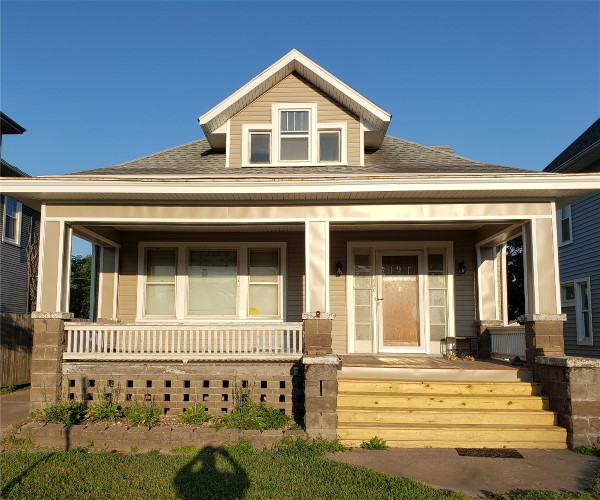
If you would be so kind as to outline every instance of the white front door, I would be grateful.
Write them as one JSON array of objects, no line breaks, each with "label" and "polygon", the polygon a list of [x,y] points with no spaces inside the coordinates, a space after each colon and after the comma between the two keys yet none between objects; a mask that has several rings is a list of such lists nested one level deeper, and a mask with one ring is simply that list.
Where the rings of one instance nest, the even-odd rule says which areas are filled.
[{"label": "white front door", "polygon": [[424,334],[423,265],[423,252],[415,251],[377,251],[376,256],[377,286],[377,294],[376,299],[377,311],[378,352],[425,352]]}]

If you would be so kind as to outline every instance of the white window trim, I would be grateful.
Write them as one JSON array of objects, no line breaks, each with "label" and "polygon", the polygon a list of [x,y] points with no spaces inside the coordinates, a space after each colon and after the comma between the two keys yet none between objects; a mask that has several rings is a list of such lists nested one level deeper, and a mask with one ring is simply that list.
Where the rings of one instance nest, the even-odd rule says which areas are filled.
[{"label": "white window trim", "polygon": [[2,233],[2,241],[16,246],[20,246],[21,239],[22,204],[14,199],[12,200],[16,201],[16,238],[12,239],[5,236],[7,211],[7,203],[8,199],[13,199],[4,195],[3,210]]},{"label": "white window trim", "polygon": [[[557,231],[558,241],[558,246],[561,247],[568,244],[573,243],[572,215],[572,206],[573,205],[569,204],[562,208],[556,210],[556,216]],[[563,240],[562,229],[563,211],[565,207],[569,207],[570,213],[568,218],[569,224],[569,232],[570,238],[567,240]]]},{"label": "white window trim", "polygon": [[[318,123],[317,118],[318,103],[273,103],[271,110],[271,123],[251,123],[242,125],[241,167],[277,167],[295,165],[325,166],[329,165],[344,166],[348,164],[348,122],[332,122]],[[290,110],[309,111],[309,160],[297,161],[299,160],[285,161],[279,161],[280,137],[280,111],[292,111]],[[319,162],[319,138],[317,134],[322,131],[340,131],[340,162]],[[265,133],[270,133],[271,139],[270,163],[250,163],[250,136],[252,132]]]},{"label": "white window trim", "polygon": [[[274,103],[272,106],[272,121],[274,133],[272,143],[272,161],[271,165],[278,166],[283,166],[301,164],[311,164],[316,163],[318,148],[316,141],[317,133],[317,103]],[[309,111],[309,116],[308,139],[309,144],[308,149],[308,160],[296,160],[284,161],[280,160],[280,142],[281,138],[280,131],[280,117],[281,111]]]},{"label": "white window trim", "polygon": [[[253,242],[140,242],[138,248],[138,272],[136,322],[147,323],[171,323],[175,321],[185,323],[201,324],[254,322],[271,323],[281,323],[286,321],[287,307],[286,291],[287,285],[287,271],[286,242]],[[237,314],[233,316],[214,315],[216,316],[187,315],[188,293],[188,267],[189,251],[194,250],[208,250],[236,250],[238,257],[238,273]],[[248,267],[248,250],[253,249],[266,249],[277,248],[280,254],[279,299],[279,317],[265,316],[249,316],[248,311],[249,290]],[[177,249],[175,292],[175,316],[153,316],[145,315],[144,309],[146,289],[145,253],[148,248]]]},{"label": "white window trim", "polygon": [[[586,278],[580,279],[574,281],[575,291],[575,314],[576,320],[577,342],[578,345],[585,345],[589,346],[593,345],[593,331],[591,295],[592,293],[590,283],[590,277]],[[580,306],[581,293],[579,287],[582,283],[587,286],[588,294],[588,322],[590,337],[585,339],[582,334],[584,330],[581,321],[582,312]]]},{"label": "white window trim", "polygon": [[563,288],[568,286],[572,286],[575,290],[575,286],[574,282],[565,282],[560,284],[560,295],[561,303],[562,307],[575,307],[575,298],[571,299],[567,299],[563,297]]},{"label": "white window trim", "polygon": [[[274,137],[272,124],[263,123],[259,124],[242,124],[242,167],[265,167],[273,165],[273,147]],[[270,155],[271,162],[267,163],[250,163],[250,133],[268,133],[270,137],[271,148]]]},{"label": "white window trim", "polygon": [[[317,151],[316,162],[319,166],[334,165],[347,165],[347,123],[343,122],[334,122],[330,123],[321,123],[317,124],[317,130],[316,141]],[[319,133],[324,132],[331,132],[337,130],[340,134],[340,162],[319,162]]]}]

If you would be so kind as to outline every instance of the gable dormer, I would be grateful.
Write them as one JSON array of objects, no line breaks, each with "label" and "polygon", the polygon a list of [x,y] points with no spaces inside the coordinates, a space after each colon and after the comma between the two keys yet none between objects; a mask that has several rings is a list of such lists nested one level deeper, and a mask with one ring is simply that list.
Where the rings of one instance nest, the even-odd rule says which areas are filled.
[{"label": "gable dormer", "polygon": [[199,119],[200,124],[212,148],[226,151],[227,167],[314,166],[364,166],[364,149],[379,149],[385,135],[391,116],[298,51],[294,49]]}]

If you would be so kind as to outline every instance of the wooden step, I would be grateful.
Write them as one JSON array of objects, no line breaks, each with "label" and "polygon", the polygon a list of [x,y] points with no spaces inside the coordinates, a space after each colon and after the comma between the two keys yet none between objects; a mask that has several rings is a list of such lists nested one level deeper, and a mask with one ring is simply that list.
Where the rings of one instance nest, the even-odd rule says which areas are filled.
[{"label": "wooden step", "polygon": [[551,411],[513,410],[481,410],[447,409],[441,410],[388,408],[340,407],[337,412],[339,425],[359,423],[398,424],[449,425],[465,425],[469,424],[478,425],[556,425],[556,414]]},{"label": "wooden step", "polygon": [[384,439],[389,446],[396,447],[483,447],[566,448],[566,430],[560,427],[548,426],[458,425],[449,426],[408,424],[401,425],[380,424],[342,424],[338,425],[337,434],[343,443],[353,446],[357,446],[375,436]]},{"label": "wooden step", "polygon": [[547,397],[541,396],[505,396],[455,395],[401,394],[342,393],[338,393],[337,404],[339,410],[348,407],[379,408],[436,409],[442,410],[454,408],[459,409],[484,409],[545,410],[549,409],[549,402]]},{"label": "wooden step", "polygon": [[527,395],[534,396],[542,394],[540,384],[528,382],[479,382],[475,381],[463,382],[454,382],[430,381],[426,382],[410,381],[370,380],[338,379],[338,393],[345,393],[355,392],[362,393],[408,394],[463,394],[486,395],[492,394],[505,395]]}]

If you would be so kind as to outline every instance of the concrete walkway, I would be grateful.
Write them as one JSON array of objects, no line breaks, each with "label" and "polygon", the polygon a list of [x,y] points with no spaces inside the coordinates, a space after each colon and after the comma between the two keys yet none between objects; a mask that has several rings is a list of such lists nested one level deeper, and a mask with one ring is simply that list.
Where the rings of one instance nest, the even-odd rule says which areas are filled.
[{"label": "concrete walkway", "polygon": [[26,420],[29,412],[29,401],[30,393],[29,389],[24,389],[0,396],[0,435],[4,436],[10,433],[16,425]]},{"label": "concrete walkway", "polygon": [[349,464],[363,466],[383,472],[390,475],[408,478],[439,488],[463,492],[472,497],[485,497],[492,493],[516,494],[520,492],[535,490],[562,491],[572,493],[589,488],[593,477],[600,469],[600,458],[581,455],[568,450],[540,450],[518,449],[523,458],[492,458],[459,456],[455,449],[393,449],[374,451],[357,448],[345,453],[328,454],[328,458]]}]

